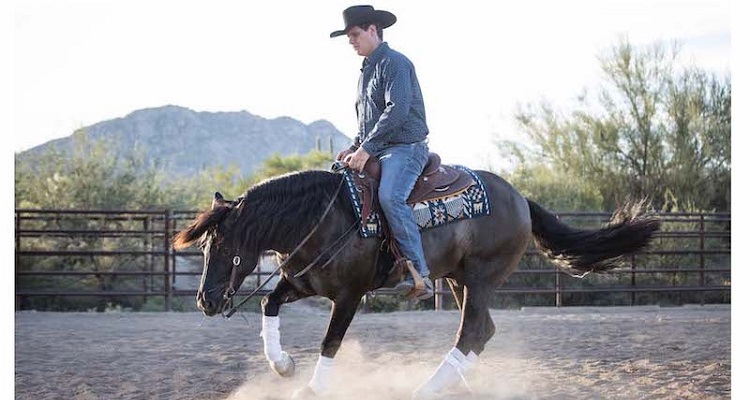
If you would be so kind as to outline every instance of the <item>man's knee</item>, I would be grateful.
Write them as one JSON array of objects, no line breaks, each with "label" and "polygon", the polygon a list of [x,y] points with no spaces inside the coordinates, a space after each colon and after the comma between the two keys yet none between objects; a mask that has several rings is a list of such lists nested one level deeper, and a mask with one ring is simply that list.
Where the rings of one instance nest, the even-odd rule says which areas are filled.
[{"label": "man's knee", "polygon": [[378,194],[381,207],[387,212],[392,210],[396,210],[397,208],[406,206],[406,201],[398,196],[392,192],[383,191],[381,190]]}]

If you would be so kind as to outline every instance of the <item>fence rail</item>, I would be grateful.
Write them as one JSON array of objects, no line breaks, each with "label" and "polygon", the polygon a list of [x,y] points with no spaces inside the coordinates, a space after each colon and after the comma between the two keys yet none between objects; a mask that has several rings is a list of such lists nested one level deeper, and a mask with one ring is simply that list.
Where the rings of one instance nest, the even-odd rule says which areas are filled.
[{"label": "fence rail", "polygon": [[[65,298],[96,298],[100,300],[130,298],[141,298],[144,303],[150,298],[163,299],[163,310],[171,310],[174,297],[194,296],[201,273],[202,253],[194,250],[176,251],[171,245],[171,237],[195,216],[197,212],[178,210],[148,211],[120,210],[44,210],[16,209],[15,214],[15,259],[16,309],[38,306],[33,300],[43,298],[53,302]],[[497,296],[522,296],[529,295],[554,296],[554,305],[561,306],[571,302],[564,297],[586,294],[620,293],[630,296],[629,304],[636,304],[638,293],[700,293],[702,303],[706,293],[720,293],[727,302],[731,289],[731,215],[727,213],[695,214],[660,214],[665,229],[657,233],[651,249],[630,256],[630,266],[608,273],[604,279],[593,281],[574,279],[555,269],[532,246],[528,249],[519,267],[504,285],[496,289]],[[565,223],[585,227],[597,227],[610,218],[608,213],[571,212],[557,214]],[[261,269],[251,274],[239,294],[246,294],[266,277],[271,268]],[[441,309],[452,295],[438,280],[434,299],[436,308]],[[389,289],[379,289],[367,297],[393,294]],[[270,292],[270,287],[258,291],[263,294]],[[273,262],[270,253],[265,262]]]}]

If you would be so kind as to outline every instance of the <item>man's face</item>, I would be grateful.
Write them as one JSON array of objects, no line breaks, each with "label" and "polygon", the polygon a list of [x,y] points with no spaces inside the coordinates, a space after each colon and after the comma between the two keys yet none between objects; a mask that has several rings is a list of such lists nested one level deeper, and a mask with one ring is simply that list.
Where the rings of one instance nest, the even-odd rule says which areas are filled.
[{"label": "man's face", "polygon": [[368,57],[376,49],[380,42],[375,25],[369,25],[365,31],[360,26],[355,26],[349,29],[346,33],[350,43],[356,51],[358,55]]}]

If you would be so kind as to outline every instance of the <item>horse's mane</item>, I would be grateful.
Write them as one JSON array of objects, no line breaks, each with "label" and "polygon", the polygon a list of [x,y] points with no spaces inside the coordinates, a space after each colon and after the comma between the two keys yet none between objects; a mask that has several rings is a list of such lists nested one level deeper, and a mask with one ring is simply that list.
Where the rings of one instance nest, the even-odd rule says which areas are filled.
[{"label": "horse's mane", "polygon": [[195,220],[191,222],[188,226],[177,234],[172,241],[174,248],[179,250],[187,247],[195,242],[203,236],[203,234],[211,228],[218,225],[225,217],[228,212],[232,209],[230,206],[222,206],[206,211],[198,215]]},{"label": "horse's mane", "polygon": [[[247,191],[238,209],[240,210],[236,223],[238,234],[244,234],[244,246],[259,251],[269,247],[272,239],[276,245],[292,247],[302,240],[318,221],[341,180],[342,176],[323,171],[304,171],[289,174],[276,178],[270,179],[252,187]],[[343,198],[344,191],[338,194]]]},{"label": "horse's mane", "polygon": [[[249,188],[246,193],[230,205],[222,206],[202,213],[184,230],[179,233],[173,241],[175,248],[184,248],[197,240],[208,230],[226,219],[231,229],[231,234],[241,240],[240,246],[259,252],[270,247],[271,240],[276,245],[289,246],[298,243],[314,227],[341,181],[342,176],[323,171],[303,171],[280,176],[266,180]],[[342,190],[338,196],[345,198]]]}]

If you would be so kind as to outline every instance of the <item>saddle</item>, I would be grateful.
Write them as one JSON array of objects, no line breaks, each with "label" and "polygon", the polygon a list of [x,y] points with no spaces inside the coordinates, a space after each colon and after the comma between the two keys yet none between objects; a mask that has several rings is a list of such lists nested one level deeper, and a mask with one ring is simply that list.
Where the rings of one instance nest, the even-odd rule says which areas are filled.
[{"label": "saddle", "polygon": [[[418,179],[407,201],[408,205],[446,197],[463,191],[474,183],[472,176],[463,170],[450,166],[441,164],[440,156],[435,153],[429,153],[426,165]],[[377,158],[371,157],[366,163],[362,174],[353,173],[354,181],[361,196],[363,205],[362,214],[362,224],[366,223],[368,217],[373,210],[379,210],[378,188],[381,176],[381,167]]]}]

